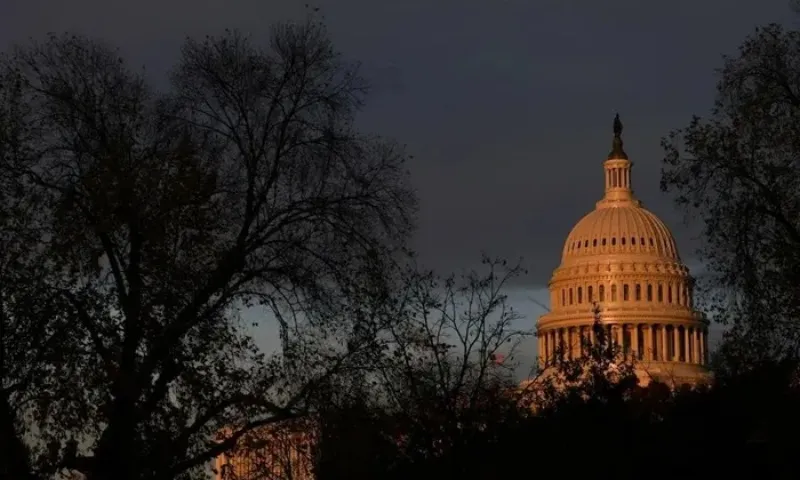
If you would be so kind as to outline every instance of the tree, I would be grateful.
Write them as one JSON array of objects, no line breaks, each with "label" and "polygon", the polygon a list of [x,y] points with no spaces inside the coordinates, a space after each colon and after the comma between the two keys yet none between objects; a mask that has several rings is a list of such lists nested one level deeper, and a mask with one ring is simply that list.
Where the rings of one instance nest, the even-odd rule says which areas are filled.
[{"label": "tree", "polygon": [[703,225],[704,243],[699,253],[709,273],[699,287],[709,301],[708,310],[718,320],[730,325],[723,353],[742,367],[768,359],[796,356],[800,347],[800,292],[797,288],[800,277],[800,109],[800,32],[786,30],[777,24],[758,28],[745,40],[736,56],[725,57],[717,88],[717,97],[710,115],[706,118],[694,117],[687,127],[672,132],[662,143],[666,152],[662,177],[662,190],[675,194],[677,203],[691,217],[697,217]]},{"label": "tree", "polygon": [[370,367],[356,383],[339,384],[322,400],[320,410],[322,429],[318,470],[319,478],[408,478],[420,475],[459,476],[481,469],[497,467],[484,464],[481,451],[499,440],[501,430],[528,411],[518,400],[513,374],[514,356],[519,343],[528,333],[514,324],[521,318],[507,302],[505,290],[511,280],[522,272],[520,266],[485,257],[483,261],[484,271],[472,271],[443,278],[429,271],[422,271],[412,265],[401,272],[391,297],[385,304],[393,306],[383,312],[391,321],[378,321],[391,326],[382,336],[383,348],[380,361],[367,363]]},{"label": "tree", "polygon": [[566,354],[566,345],[557,346],[553,363],[539,372],[539,376],[529,383],[529,394],[533,396],[536,408],[545,415],[559,414],[565,410],[569,412],[576,408],[582,408],[588,403],[606,405],[610,403],[620,403],[629,399],[638,384],[634,359],[626,356],[623,346],[614,340],[612,334],[612,326],[603,321],[600,307],[596,305],[593,310],[592,338],[580,338],[583,354],[570,359]]},{"label": "tree", "polygon": [[[213,457],[229,449],[251,429],[301,413],[319,381],[363,357],[359,353],[373,343],[367,334],[355,335],[364,298],[381,295],[384,274],[412,230],[415,200],[406,177],[403,148],[380,138],[361,135],[352,125],[367,88],[355,69],[335,52],[321,24],[311,21],[276,26],[268,49],[262,49],[237,32],[185,43],[168,92],[157,93],[108,46],[82,37],[63,35],[14,49],[0,61],[3,82],[0,109],[0,175],[4,183],[2,236],[4,240],[1,329],[0,445],[16,453],[0,463],[17,478],[45,478],[62,469],[83,473],[88,479],[195,478]],[[256,305],[274,312],[280,327],[282,353],[269,357],[258,351],[243,325],[241,310]],[[21,409],[18,402],[45,397],[49,404]],[[213,437],[223,426],[233,432],[221,441]],[[37,452],[49,452],[50,464],[38,462]]]}]

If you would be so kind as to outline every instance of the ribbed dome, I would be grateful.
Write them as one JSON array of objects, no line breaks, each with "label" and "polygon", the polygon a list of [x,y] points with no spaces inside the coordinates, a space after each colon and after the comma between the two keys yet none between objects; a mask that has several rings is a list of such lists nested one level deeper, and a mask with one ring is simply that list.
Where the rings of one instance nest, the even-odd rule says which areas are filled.
[{"label": "ribbed dome", "polygon": [[671,262],[679,262],[680,258],[672,235],[664,223],[656,215],[632,202],[624,206],[599,208],[584,216],[573,228],[566,241],[562,256],[562,264],[596,255],[635,254],[658,257]]},{"label": "ribbed dome", "polygon": [[692,280],[688,269],[680,260],[675,240],[666,225],[637,201],[632,188],[632,163],[623,148],[621,120],[614,118],[614,136],[611,152],[603,163],[605,190],[595,209],[583,217],[568,235],[563,251],[561,264],[555,270],[548,285],[550,296],[550,309],[538,319],[537,328],[539,343],[539,366],[544,369],[562,362],[586,356],[589,348],[596,343],[596,328],[604,328],[608,338],[618,349],[619,361],[633,361],[639,380],[645,384],[654,378],[669,384],[704,382],[707,378],[707,323],[693,307]]}]

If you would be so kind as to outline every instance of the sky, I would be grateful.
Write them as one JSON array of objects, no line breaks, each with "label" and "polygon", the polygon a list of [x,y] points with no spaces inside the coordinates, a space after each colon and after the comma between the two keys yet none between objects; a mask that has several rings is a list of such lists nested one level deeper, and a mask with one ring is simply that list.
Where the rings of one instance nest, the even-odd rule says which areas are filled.
[{"label": "sky", "polygon": [[[530,297],[546,302],[545,285],[560,259],[562,244],[573,225],[594,206],[603,189],[602,163],[610,148],[612,118],[619,111],[624,124],[625,149],[634,162],[633,185],[638,198],[672,228],[684,258],[692,268],[696,229],[682,224],[682,216],[658,187],[662,154],[658,141],[672,129],[687,125],[692,114],[707,114],[713,102],[716,67],[720,66],[722,53],[734,54],[739,44],[758,24],[796,22],[800,17],[790,11],[789,0],[676,0],[661,2],[626,0],[316,0],[336,45],[347,58],[360,61],[374,88],[360,121],[361,128],[402,141],[415,158],[409,168],[420,198],[420,227],[413,244],[424,262],[444,272],[468,268],[478,263],[482,251],[511,260],[522,257],[530,273],[509,293],[529,329],[542,310]],[[235,28],[263,39],[274,22],[302,17],[305,0],[4,0],[0,2],[0,46],[62,30],[96,36],[118,46],[134,65],[144,65],[154,81],[160,81],[175,59],[184,37],[218,33],[227,28]],[[272,332],[261,331],[262,342],[270,342]]]}]

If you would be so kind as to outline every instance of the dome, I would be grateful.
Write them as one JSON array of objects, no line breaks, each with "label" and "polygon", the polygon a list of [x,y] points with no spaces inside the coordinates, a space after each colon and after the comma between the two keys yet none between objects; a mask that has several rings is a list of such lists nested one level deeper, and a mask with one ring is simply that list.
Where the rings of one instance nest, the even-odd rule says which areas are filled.
[{"label": "dome", "polygon": [[671,262],[680,262],[678,251],[673,237],[666,225],[655,215],[637,203],[632,202],[628,205],[604,208],[599,208],[586,215],[577,223],[568,236],[563,249],[562,263],[579,262],[583,259],[589,260],[600,255],[639,254],[643,257],[647,256]]},{"label": "dome", "polygon": [[603,163],[605,190],[602,199],[571,230],[564,245],[561,264],[555,269],[549,283],[550,309],[538,320],[539,365],[547,369],[566,359],[574,359],[585,355],[587,346],[594,342],[593,324],[598,317],[612,341],[619,349],[621,360],[633,362],[641,382],[646,383],[653,378],[690,383],[701,382],[708,378],[707,321],[694,309],[692,289],[694,281],[681,261],[674,238],[667,226],[636,199],[631,188],[632,163],[622,148],[621,123],[617,117],[614,123],[614,136],[612,151]]}]

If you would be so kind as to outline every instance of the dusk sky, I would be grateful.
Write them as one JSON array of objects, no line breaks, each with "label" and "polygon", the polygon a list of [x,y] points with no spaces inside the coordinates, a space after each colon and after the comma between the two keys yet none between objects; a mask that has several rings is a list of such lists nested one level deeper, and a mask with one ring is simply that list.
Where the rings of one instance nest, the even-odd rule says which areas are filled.
[{"label": "dusk sky", "polygon": [[[673,229],[684,258],[692,266],[692,234],[658,186],[662,153],[658,141],[672,129],[686,125],[692,114],[706,114],[713,103],[715,72],[723,53],[735,54],[738,44],[758,25],[773,22],[798,22],[800,15],[792,14],[788,0],[678,0],[663,2],[632,0],[322,0],[313,3],[321,8],[337,47],[349,58],[363,62],[363,72],[376,87],[360,120],[364,129],[398,139],[416,157],[410,169],[421,200],[420,230],[414,244],[425,262],[446,272],[475,265],[482,250],[511,259],[523,256],[530,273],[512,298],[529,318],[524,326],[530,328],[540,311],[527,297],[546,298],[541,291],[560,259],[562,244],[573,224],[592,208],[602,193],[602,163],[610,148],[612,119],[617,110],[623,118],[625,149],[635,163],[633,182],[637,196]],[[69,0],[5,0],[0,3],[0,45],[67,30],[99,37],[119,46],[134,65],[145,64],[154,81],[162,83],[184,37],[218,33],[225,28],[237,28],[258,38],[265,37],[272,22],[302,17],[304,0]]]}]

